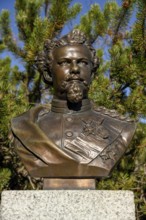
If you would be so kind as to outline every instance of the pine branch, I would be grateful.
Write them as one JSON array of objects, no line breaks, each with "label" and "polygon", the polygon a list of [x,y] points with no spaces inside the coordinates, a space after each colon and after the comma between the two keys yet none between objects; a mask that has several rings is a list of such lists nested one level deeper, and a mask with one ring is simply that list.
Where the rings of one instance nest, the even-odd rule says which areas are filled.
[{"label": "pine branch", "polygon": [[138,54],[136,55],[144,58],[146,57],[146,1],[144,0],[139,0],[137,3],[138,10],[137,15],[137,19],[133,29],[133,34],[132,32],[133,40],[133,47],[134,53]]},{"label": "pine branch", "polygon": [[19,36],[21,40],[28,41],[30,36],[33,31],[35,19],[40,15],[41,8],[44,2],[43,0],[37,0],[39,1],[31,0],[27,0],[20,1],[22,0],[16,0],[15,5],[16,17],[16,21],[19,31]]},{"label": "pine branch", "polygon": [[0,17],[0,31],[3,42],[13,54],[19,57],[19,56],[24,58],[26,55],[24,50],[19,47],[13,37],[12,32],[10,27],[10,23],[9,12],[7,10],[3,10]]},{"label": "pine branch", "polygon": [[50,24],[50,26],[51,32],[50,30],[51,35],[50,38],[54,38],[54,37],[59,35],[64,26],[66,22],[75,18],[80,11],[81,9],[81,5],[77,3],[72,6],[73,7],[69,7],[71,2],[71,0],[53,0],[51,5],[50,8],[48,16],[48,20]]},{"label": "pine branch", "polygon": [[121,33],[119,32],[123,32],[123,31],[126,27],[128,24],[131,17],[132,11],[132,9],[135,3],[135,0],[123,0],[123,3],[121,9],[120,8],[119,12],[115,18],[115,20],[113,28],[113,38],[112,43],[114,44],[118,41],[119,37],[120,35],[121,37]]}]

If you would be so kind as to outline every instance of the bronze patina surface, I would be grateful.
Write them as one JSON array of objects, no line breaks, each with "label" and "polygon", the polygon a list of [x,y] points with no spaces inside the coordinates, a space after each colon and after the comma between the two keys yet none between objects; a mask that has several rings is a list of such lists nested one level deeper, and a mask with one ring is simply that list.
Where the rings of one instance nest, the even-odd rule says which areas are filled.
[{"label": "bronze patina surface", "polygon": [[[46,83],[53,83],[55,91],[51,109],[45,105],[41,105],[33,108],[22,115],[12,120],[12,129],[15,139],[15,146],[16,150],[28,172],[33,177],[40,177],[45,179],[44,188],[52,188],[52,181],[54,181],[54,188],[60,185],[61,188],[65,179],[71,179],[75,178],[84,179],[95,179],[109,176],[112,170],[125,152],[133,136],[135,129],[135,123],[129,119],[120,115],[114,110],[109,110],[102,108],[93,109],[88,98],[88,92],[89,86],[93,78],[98,66],[98,61],[94,50],[84,35],[79,30],[75,30],[70,33],[59,40],[51,42],[47,41],[44,47],[44,50],[41,55],[37,57],[36,64],[43,75]],[[79,180],[72,182],[73,188],[77,186],[84,188],[83,184],[76,184]],[[70,185],[71,181],[66,181],[66,185]],[[54,180],[47,180],[46,178],[54,178]],[[48,187],[45,185],[48,181]]]},{"label": "bronze patina surface", "polygon": [[80,189],[84,190],[82,189],[89,190],[87,189],[94,190],[96,189],[96,186],[95,179],[78,179],[80,178],[76,179],[75,178],[73,179],[58,179],[54,178],[56,179],[50,178],[44,178],[43,183],[43,189],[45,190],[52,189],[56,190],[60,189],[64,189],[67,190],[65,189],[72,190]]}]

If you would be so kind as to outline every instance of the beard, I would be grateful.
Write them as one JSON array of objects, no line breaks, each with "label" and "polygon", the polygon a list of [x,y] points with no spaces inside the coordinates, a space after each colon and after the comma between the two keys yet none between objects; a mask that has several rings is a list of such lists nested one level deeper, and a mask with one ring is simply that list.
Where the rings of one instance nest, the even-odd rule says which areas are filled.
[{"label": "beard", "polygon": [[70,85],[67,90],[67,100],[71,102],[72,103],[76,103],[81,102],[83,98],[84,90],[83,85],[82,87],[81,83],[75,81],[71,83],[70,84]]},{"label": "beard", "polygon": [[88,88],[88,83],[84,80],[75,75],[74,76],[70,76],[63,81],[61,85],[62,91],[66,93],[66,97],[69,102],[74,103],[78,103],[82,101],[82,100],[86,95],[88,91],[89,87]]}]

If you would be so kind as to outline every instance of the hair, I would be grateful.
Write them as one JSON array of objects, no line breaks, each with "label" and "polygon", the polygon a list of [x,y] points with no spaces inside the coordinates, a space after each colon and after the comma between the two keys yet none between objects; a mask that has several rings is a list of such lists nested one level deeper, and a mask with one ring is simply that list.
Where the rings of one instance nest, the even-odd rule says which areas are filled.
[{"label": "hair", "polygon": [[45,41],[43,51],[36,57],[35,62],[35,66],[37,67],[38,71],[42,73],[44,77],[44,81],[48,82],[47,83],[52,82],[52,76],[51,69],[53,58],[53,51],[55,48],[59,48],[63,46],[72,45],[83,45],[87,47],[91,53],[92,60],[91,60],[93,65],[92,74],[94,75],[99,65],[99,63],[98,58],[97,58],[95,49],[92,46],[89,40],[85,35],[84,33],[77,29],[75,29],[68,34],[62,37],[61,39],[57,40],[52,40],[48,39]]}]

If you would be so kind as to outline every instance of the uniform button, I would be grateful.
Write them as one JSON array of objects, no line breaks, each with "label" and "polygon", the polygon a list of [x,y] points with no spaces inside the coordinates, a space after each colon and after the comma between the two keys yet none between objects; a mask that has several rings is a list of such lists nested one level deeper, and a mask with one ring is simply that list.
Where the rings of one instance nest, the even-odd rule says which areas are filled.
[{"label": "uniform button", "polygon": [[66,132],[66,134],[67,137],[72,137],[73,135],[74,134],[70,131]]},{"label": "uniform button", "polygon": [[66,120],[69,122],[73,121],[72,120],[72,118],[68,117]]}]

